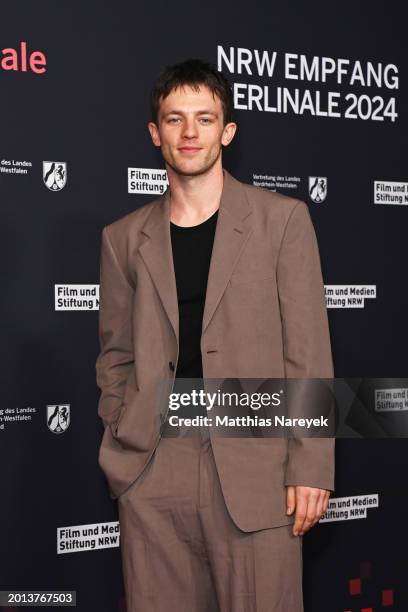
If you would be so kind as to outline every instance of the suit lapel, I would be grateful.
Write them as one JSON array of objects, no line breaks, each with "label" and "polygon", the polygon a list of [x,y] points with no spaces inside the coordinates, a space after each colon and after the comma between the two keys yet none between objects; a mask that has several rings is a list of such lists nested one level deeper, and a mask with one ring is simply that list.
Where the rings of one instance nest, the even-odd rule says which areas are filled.
[{"label": "suit lapel", "polygon": [[202,334],[206,330],[226,288],[236,263],[246,242],[252,231],[248,218],[251,213],[250,206],[245,194],[243,185],[224,169],[224,180],[210,265],[204,311],[203,315]]},{"label": "suit lapel", "polygon": [[[251,210],[242,184],[224,170],[224,180],[210,264],[202,327],[202,334],[207,327],[225,290],[236,263],[252,230],[248,220]],[[168,188],[162,197],[158,198],[141,230],[146,240],[139,246],[139,252],[150,274],[178,341],[179,341],[179,316],[176,283],[173,260],[170,229],[170,192]]]},{"label": "suit lapel", "polygon": [[147,238],[138,249],[148,269],[178,341],[179,337],[179,317],[176,285],[171,242],[170,225],[169,189],[157,200],[141,231]]}]

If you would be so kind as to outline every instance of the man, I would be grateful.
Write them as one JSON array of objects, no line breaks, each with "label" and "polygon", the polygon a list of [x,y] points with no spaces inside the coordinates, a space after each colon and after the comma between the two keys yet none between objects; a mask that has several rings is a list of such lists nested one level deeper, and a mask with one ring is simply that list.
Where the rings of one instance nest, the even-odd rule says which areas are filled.
[{"label": "man", "polygon": [[222,148],[232,143],[237,127],[232,120],[232,94],[227,80],[216,69],[197,59],[164,69],[152,91],[153,120],[147,125],[154,145],[161,148],[170,184],[165,194],[104,228],[102,235],[100,293],[100,352],[96,365],[98,385],[102,391],[98,411],[105,428],[98,461],[107,478],[112,498],[118,498],[123,566],[128,612],[152,610],[294,612],[302,611],[301,537],[326,512],[330,491],[334,490],[333,439],[237,438],[214,436],[203,428],[199,437],[165,437],[167,410],[159,400],[163,380],[171,379],[166,392],[172,391],[175,378],[331,378],[333,374],[327,316],[317,243],[307,207],[304,202],[238,182],[222,166]]}]

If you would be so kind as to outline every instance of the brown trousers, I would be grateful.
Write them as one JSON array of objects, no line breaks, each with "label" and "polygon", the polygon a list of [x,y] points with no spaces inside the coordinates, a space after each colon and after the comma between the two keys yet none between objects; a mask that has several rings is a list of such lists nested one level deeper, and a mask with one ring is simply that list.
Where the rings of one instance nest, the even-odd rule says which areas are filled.
[{"label": "brown trousers", "polygon": [[139,477],[118,499],[122,563],[128,612],[303,612],[302,583],[302,539],[292,535],[292,525],[246,533],[240,530],[231,519],[225,504],[215,464],[210,440],[197,436],[185,438],[162,438],[148,465]]}]

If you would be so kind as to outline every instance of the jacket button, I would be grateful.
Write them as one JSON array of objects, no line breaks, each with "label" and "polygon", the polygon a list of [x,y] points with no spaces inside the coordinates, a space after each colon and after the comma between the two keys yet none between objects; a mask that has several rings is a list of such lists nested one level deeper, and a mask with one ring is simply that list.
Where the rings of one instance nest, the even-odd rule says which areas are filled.
[{"label": "jacket button", "polygon": [[174,371],[175,369],[174,363],[171,360],[169,363],[169,367],[171,371]]}]

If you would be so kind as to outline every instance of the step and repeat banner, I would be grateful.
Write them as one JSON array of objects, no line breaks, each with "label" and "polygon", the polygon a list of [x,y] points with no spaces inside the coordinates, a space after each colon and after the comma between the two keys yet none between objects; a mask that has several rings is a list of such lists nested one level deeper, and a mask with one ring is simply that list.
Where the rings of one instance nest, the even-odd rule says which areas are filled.
[{"label": "step and repeat banner", "polygon": [[[2,341],[0,418],[1,504],[0,590],[35,591],[76,591],[76,608],[82,612],[125,612],[116,502],[111,499],[97,457],[104,426],[97,415],[99,392],[95,380],[95,361],[98,354],[99,259],[102,227],[148,202],[166,189],[167,179],[160,153],[152,146],[148,132],[150,88],[162,67],[195,56],[211,62],[231,80],[238,131],[232,146],[224,152],[224,165],[237,179],[304,200],[310,209],[320,248],[336,376],[395,380],[383,386],[385,411],[408,411],[407,389],[397,382],[407,375],[407,305],[408,167],[406,162],[408,57],[406,53],[406,14],[403,3],[357,3],[333,7],[322,3],[210,2],[195,6],[187,0],[176,2],[39,2],[2,3],[0,25],[0,92],[1,318]],[[408,539],[404,527],[408,496],[406,483],[408,440],[385,437],[337,441],[336,489],[325,517],[304,539],[304,588],[306,612],[408,611],[406,564]],[[2,602],[2,610],[24,609],[20,598],[15,606]]]}]

